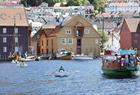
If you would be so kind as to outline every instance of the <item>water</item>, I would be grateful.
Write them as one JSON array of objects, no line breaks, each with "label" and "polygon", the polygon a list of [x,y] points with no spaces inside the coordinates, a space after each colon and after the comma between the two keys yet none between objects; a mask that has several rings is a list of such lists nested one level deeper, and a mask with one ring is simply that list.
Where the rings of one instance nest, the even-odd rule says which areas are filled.
[{"label": "water", "polygon": [[[2,63],[0,65],[0,95],[140,95],[140,80],[139,73],[137,78],[119,79],[109,79],[102,76],[101,66],[101,62],[100,58],[95,60],[83,61],[78,61],[70,60],[72,61],[52,60],[40,61],[32,62],[28,62],[28,67],[22,68],[21,68],[15,64],[7,63],[6,64]],[[69,72],[69,76],[67,77],[62,78],[54,77],[54,73],[58,70],[61,65]]]}]

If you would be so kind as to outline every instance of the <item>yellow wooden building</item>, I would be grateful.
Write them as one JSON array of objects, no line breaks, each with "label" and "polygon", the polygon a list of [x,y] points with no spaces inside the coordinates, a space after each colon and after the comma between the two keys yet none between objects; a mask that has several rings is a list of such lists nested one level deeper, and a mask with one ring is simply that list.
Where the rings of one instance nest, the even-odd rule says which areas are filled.
[{"label": "yellow wooden building", "polygon": [[84,18],[80,16],[74,16],[67,18],[61,25],[57,26],[49,26],[45,28],[40,29],[39,34],[40,34],[38,44],[39,42],[38,49],[38,53],[43,54],[55,54],[61,49],[65,49],[69,51],[73,52],[73,54],[77,55],[82,54],[92,56],[99,56],[100,54],[100,46],[99,48],[100,39],[101,39],[99,34],[94,28],[92,24]]}]

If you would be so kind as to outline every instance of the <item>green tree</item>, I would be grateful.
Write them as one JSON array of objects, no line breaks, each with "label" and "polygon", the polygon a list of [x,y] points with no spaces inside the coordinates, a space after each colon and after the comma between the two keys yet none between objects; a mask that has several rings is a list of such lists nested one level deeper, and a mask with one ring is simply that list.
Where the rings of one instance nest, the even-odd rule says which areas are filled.
[{"label": "green tree", "polygon": [[22,0],[19,2],[25,6],[37,6],[41,4],[42,2],[42,0]]},{"label": "green tree", "polygon": [[101,43],[100,48],[101,46],[101,51],[103,51],[104,46],[105,42],[109,41],[108,40],[108,36],[107,32],[105,32],[99,31],[99,33],[101,37]]},{"label": "green tree", "polygon": [[67,5],[70,6],[77,6],[84,5],[88,3],[88,0],[67,0]]},{"label": "green tree", "polygon": [[90,3],[91,5],[92,3],[96,11],[97,9],[98,11],[99,12],[104,12],[104,9],[106,0],[88,0]]},{"label": "green tree", "polygon": [[21,0],[20,3],[27,7],[28,6],[27,1],[28,0]]}]

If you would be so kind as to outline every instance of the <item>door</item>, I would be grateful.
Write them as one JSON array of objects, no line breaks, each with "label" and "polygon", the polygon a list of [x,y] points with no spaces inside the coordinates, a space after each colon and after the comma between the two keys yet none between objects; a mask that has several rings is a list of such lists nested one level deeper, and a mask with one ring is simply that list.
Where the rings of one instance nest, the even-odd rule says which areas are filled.
[{"label": "door", "polygon": [[81,38],[77,38],[77,54],[81,54]]}]

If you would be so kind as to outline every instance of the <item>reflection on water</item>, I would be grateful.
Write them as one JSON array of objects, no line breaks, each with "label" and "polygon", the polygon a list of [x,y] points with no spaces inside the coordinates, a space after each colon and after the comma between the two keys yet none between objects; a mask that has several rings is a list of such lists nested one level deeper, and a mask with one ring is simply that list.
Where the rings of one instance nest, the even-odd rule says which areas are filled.
[{"label": "reflection on water", "polygon": [[[101,66],[101,62],[100,58],[95,60],[83,61],[76,61],[72,60],[70,61],[54,60],[50,60],[35,62],[30,62],[28,63],[28,67],[24,68],[21,68],[15,64],[8,63],[4,64],[4,63],[0,64],[0,95],[140,95],[140,84],[139,80],[140,80],[139,74],[140,74],[138,71],[138,77],[134,78],[120,79],[109,79],[103,76],[102,75]],[[63,78],[55,77],[54,74],[58,70],[61,65],[69,72],[69,76]]]}]

